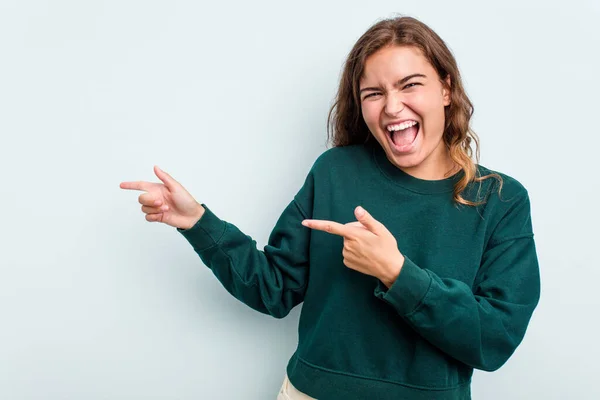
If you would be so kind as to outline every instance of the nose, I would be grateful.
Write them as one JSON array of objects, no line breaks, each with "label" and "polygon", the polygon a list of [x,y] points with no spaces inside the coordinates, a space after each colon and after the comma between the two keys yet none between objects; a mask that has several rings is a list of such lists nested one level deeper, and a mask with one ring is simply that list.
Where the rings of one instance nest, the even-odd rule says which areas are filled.
[{"label": "nose", "polygon": [[387,97],[384,109],[385,113],[391,116],[398,115],[405,107],[404,103],[403,103],[401,95],[393,92],[390,92]]}]

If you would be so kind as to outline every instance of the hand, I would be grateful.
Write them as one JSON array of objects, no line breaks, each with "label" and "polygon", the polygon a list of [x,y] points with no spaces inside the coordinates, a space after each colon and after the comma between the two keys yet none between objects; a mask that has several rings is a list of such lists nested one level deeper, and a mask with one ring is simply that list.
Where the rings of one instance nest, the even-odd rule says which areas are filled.
[{"label": "hand", "polygon": [[155,183],[142,181],[128,182],[122,182],[119,187],[123,189],[141,190],[147,192],[140,195],[138,199],[139,203],[142,204],[141,210],[148,215],[145,217],[148,222],[161,222],[171,226],[183,229],[190,229],[201,218],[206,210],[187,191],[184,187],[168,174],[156,166],[153,169],[156,175],[163,183]]},{"label": "hand", "polygon": [[389,288],[397,278],[404,263],[404,257],[400,252],[395,238],[384,225],[375,219],[361,207],[356,207],[355,212],[358,221],[345,224],[323,220],[304,219],[302,224],[308,227],[344,237],[344,245],[342,254],[344,258],[344,264],[348,267],[362,273],[373,276],[379,279]]}]

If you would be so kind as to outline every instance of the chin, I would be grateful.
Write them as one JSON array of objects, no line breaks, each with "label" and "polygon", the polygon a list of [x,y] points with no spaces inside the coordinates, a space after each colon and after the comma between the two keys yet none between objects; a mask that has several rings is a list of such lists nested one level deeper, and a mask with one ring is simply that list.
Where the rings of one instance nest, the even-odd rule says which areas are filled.
[{"label": "chin", "polygon": [[404,168],[410,168],[418,166],[426,157],[422,156],[420,141],[414,140],[420,143],[412,143],[417,146],[411,148],[409,152],[398,152],[394,147],[388,137],[385,137],[378,140],[385,151],[388,159],[396,166]]},{"label": "chin", "polygon": [[417,167],[423,162],[423,158],[419,157],[418,153],[409,154],[405,155],[397,155],[390,151],[388,151],[387,154],[389,160],[395,165],[400,168],[405,168],[405,169]]}]

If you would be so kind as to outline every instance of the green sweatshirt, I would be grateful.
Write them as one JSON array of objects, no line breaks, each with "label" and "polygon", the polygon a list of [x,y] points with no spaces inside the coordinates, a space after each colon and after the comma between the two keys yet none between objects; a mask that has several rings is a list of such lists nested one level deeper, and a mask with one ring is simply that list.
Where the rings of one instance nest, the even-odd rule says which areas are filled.
[{"label": "green sweatshirt", "polygon": [[[462,196],[471,200],[487,200],[481,207],[458,205],[452,201],[452,188],[464,172],[443,180],[430,181],[414,178],[393,165],[376,141],[367,144],[332,148],[320,155],[310,170],[303,185],[281,214],[263,250],[257,249],[256,242],[232,224],[219,218],[204,204],[206,212],[194,226],[187,230],[177,229],[190,243],[203,262],[233,296],[254,309],[278,318],[286,316],[293,307],[303,302],[300,318],[298,347],[287,365],[288,378],[297,389],[317,399],[382,399],[425,400],[470,399],[470,382],[474,368],[492,372],[502,366],[521,342],[540,295],[539,269],[533,235],[528,192],[518,181],[504,174],[502,191],[498,194],[498,181],[493,178],[469,186]],[[356,221],[354,210],[360,204],[394,235],[405,261],[397,280],[389,289],[376,278],[352,270],[343,264],[343,237],[301,226],[302,219],[322,219],[345,223]],[[493,171],[477,166],[483,176]]]}]

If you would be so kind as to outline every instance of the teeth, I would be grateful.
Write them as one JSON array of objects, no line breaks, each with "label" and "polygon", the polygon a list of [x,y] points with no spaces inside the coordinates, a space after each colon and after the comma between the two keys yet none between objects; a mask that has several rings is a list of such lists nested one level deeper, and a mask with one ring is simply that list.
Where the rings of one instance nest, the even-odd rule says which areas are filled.
[{"label": "teeth", "polygon": [[395,125],[391,125],[387,127],[388,131],[397,131],[406,129],[413,126],[417,124],[417,122],[415,121],[407,121],[400,124]]}]

